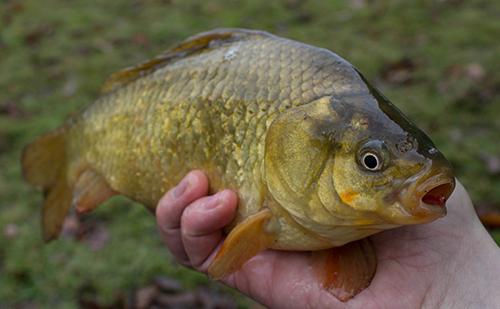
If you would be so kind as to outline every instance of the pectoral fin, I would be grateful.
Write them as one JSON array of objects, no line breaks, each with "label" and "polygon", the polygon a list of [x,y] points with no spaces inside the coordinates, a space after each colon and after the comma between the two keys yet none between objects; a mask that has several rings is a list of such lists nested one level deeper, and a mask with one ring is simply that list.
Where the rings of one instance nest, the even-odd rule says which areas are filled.
[{"label": "pectoral fin", "polygon": [[340,300],[344,302],[350,299],[356,295],[369,285],[376,271],[377,261],[374,248],[369,239],[364,239],[349,243],[343,246],[321,251],[313,252],[314,267],[316,274],[322,282],[323,287]]},{"label": "pectoral fin", "polygon": [[268,248],[276,238],[276,232],[273,226],[272,218],[272,214],[270,210],[266,209],[259,212],[249,217],[239,224],[232,230],[224,241],[222,246],[208,270],[209,276],[215,279],[220,279],[240,269],[244,263],[260,252]]}]

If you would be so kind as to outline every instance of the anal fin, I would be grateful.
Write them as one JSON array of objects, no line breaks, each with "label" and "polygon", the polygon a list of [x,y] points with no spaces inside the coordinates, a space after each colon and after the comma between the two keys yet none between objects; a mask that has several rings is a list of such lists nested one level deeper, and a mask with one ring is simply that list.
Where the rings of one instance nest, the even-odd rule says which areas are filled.
[{"label": "anal fin", "polygon": [[244,263],[260,252],[268,248],[273,242],[277,236],[273,229],[272,215],[271,210],[267,209],[259,212],[247,218],[236,226],[229,234],[223,243],[213,262],[209,267],[208,272],[209,276],[214,279],[220,279],[240,269]]},{"label": "anal fin", "polygon": [[323,287],[340,300],[344,302],[352,298],[368,286],[375,275],[377,264],[377,260],[374,248],[369,239],[362,239],[342,246],[326,250],[312,252],[313,256],[313,266],[318,277],[322,282]]},{"label": "anal fin", "polygon": [[93,170],[87,169],[79,176],[74,186],[72,202],[78,213],[86,213],[91,211],[111,197],[117,194],[108,184],[104,178]]}]

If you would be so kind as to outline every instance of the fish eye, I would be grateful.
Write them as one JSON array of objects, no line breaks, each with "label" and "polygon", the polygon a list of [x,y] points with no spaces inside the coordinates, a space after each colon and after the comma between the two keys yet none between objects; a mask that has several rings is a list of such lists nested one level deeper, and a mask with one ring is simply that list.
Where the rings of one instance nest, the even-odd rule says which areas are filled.
[{"label": "fish eye", "polygon": [[380,170],[382,166],[381,161],[376,153],[371,152],[367,152],[363,154],[361,162],[363,166],[366,170],[372,171],[376,171]]},{"label": "fish eye", "polygon": [[388,164],[389,156],[388,150],[384,142],[380,140],[370,140],[362,145],[358,153],[358,163],[362,169],[370,172],[374,172],[379,171],[385,168]]}]

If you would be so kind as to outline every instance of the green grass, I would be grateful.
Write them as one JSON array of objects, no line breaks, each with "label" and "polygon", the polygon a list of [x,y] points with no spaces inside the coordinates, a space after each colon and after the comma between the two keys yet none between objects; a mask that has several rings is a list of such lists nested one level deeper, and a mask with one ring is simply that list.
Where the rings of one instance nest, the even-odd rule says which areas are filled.
[{"label": "green grass", "polygon": [[[109,240],[101,250],[92,251],[86,243],[63,239],[46,246],[42,244],[39,229],[39,207],[42,195],[23,183],[18,162],[22,147],[38,135],[57,126],[69,115],[95,99],[104,80],[110,73],[160,53],[173,43],[198,32],[218,27],[241,27],[261,29],[333,50],[353,63],[395,103],[429,134],[454,165],[458,176],[471,193],[475,202],[500,205],[500,173],[488,169],[482,157],[500,157],[500,43],[499,2],[492,1],[361,1],[356,6],[349,1],[301,1],[292,0],[270,1],[175,1],[90,1],[36,0],[7,0],[0,3],[0,306],[31,304],[42,306],[75,307],[77,294],[85,286],[94,286],[99,302],[110,303],[117,294],[143,286],[159,273],[179,278],[188,289],[208,281],[202,276],[175,266],[159,239],[152,216],[142,208],[123,199],[114,199],[87,217],[90,221],[101,222],[107,229]],[[408,73],[412,78],[406,83],[387,80],[387,74]],[[14,225],[18,228],[14,237],[5,232]],[[409,65],[396,66],[403,59],[409,59]],[[500,235],[497,231],[492,234],[500,242]],[[473,74],[478,67],[479,79]]]}]

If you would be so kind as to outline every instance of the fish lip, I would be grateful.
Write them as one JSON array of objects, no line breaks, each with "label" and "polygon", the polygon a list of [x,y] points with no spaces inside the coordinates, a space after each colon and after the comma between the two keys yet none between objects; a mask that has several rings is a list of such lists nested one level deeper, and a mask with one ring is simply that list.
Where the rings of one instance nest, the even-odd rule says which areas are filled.
[{"label": "fish lip", "polygon": [[442,169],[432,173],[428,177],[424,177],[421,181],[416,182],[412,189],[408,193],[413,197],[403,197],[400,193],[400,197],[403,203],[406,202],[410,213],[415,217],[415,219],[432,221],[446,215],[446,206],[433,205],[425,203],[422,199],[427,193],[433,189],[443,185],[450,185],[452,192],[455,188],[455,179],[452,174],[450,169]]},{"label": "fish lip", "polygon": [[443,185],[451,185],[451,191],[453,191],[455,187],[455,179],[450,168],[448,166],[435,168],[436,166],[431,166],[429,165],[419,173],[405,182],[406,186],[400,191],[398,200],[409,216],[407,220],[414,224],[429,222],[437,219],[446,215],[447,211],[445,206],[434,205],[423,202],[423,197],[433,189]]}]

